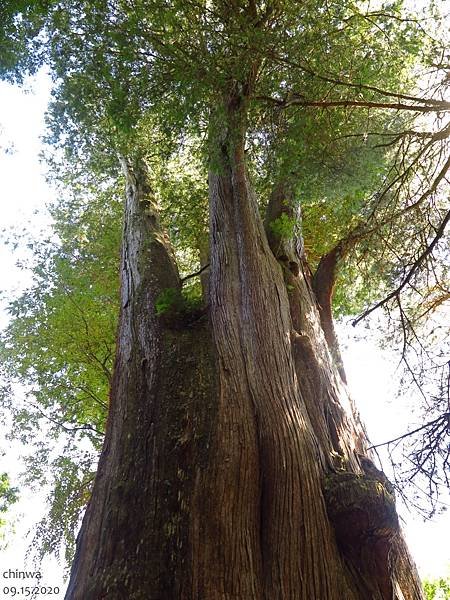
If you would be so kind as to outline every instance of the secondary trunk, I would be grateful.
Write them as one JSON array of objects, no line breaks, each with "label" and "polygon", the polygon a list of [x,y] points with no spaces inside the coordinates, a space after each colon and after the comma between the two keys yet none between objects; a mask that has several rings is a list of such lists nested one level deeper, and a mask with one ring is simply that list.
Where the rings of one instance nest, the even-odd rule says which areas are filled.
[{"label": "secondary trunk", "polygon": [[344,367],[338,341],[333,323],[332,306],[333,291],[336,283],[336,272],[341,253],[341,245],[339,244],[323,257],[322,257],[312,280],[312,285],[317,301],[321,324],[330,352],[341,376],[344,382],[347,383]]},{"label": "secondary trunk", "polygon": [[180,281],[167,239],[159,224],[145,167],[141,162],[133,168],[124,159],[122,163],[126,179],[126,197],[121,276],[121,310],[110,408],[105,440],[93,491],[77,542],[77,548],[66,598],[85,600],[151,598],[189,598],[183,590],[192,588],[189,549],[190,539],[189,530],[195,473],[207,460],[207,451],[216,409],[211,341],[206,323],[202,319],[184,326],[186,316],[180,308]]},{"label": "secondary trunk", "polygon": [[236,95],[225,104],[223,130],[213,138],[214,168],[210,174],[210,223],[209,318],[194,319],[183,308],[178,274],[164,233],[158,224],[145,169],[123,163],[128,182],[122,262],[122,302],[116,362],[106,437],[92,497],[84,518],[66,599],[241,600],[421,600],[420,586],[400,534],[391,486],[365,455],[365,435],[331,356],[321,325],[315,296],[299,255],[276,258],[268,241],[246,173],[244,155],[245,115],[243,99]]}]

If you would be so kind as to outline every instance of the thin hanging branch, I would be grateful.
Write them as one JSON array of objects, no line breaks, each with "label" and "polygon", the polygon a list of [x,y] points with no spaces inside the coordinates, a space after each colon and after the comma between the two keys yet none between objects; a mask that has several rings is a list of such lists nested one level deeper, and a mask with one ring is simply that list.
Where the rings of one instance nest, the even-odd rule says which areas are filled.
[{"label": "thin hanging branch", "polygon": [[381,444],[375,444],[367,449],[370,450],[375,450],[376,448],[380,448],[384,446],[389,446],[395,443],[405,439],[413,435],[431,427],[435,430],[441,423],[444,424],[445,423],[450,427],[450,411],[441,415],[436,419],[418,427],[401,435],[386,442],[382,442]]},{"label": "thin hanging branch", "polygon": [[432,241],[416,260],[407,274],[398,287],[389,294],[383,299],[360,315],[360,316],[351,323],[355,326],[375,310],[383,306],[391,300],[399,296],[402,291],[410,281],[424,261],[431,253],[436,245],[443,236],[447,225],[450,220],[450,211],[448,211],[445,217],[436,231],[436,234]]},{"label": "thin hanging branch", "polygon": [[290,60],[273,53],[270,58],[280,63],[292,67],[297,68],[311,76],[322,81],[335,85],[354,89],[370,91],[381,96],[396,98],[400,100],[407,100],[419,104],[428,105],[436,109],[441,106],[450,104],[443,100],[431,98],[423,98],[416,96],[394,92],[382,89],[375,86],[344,80],[334,76],[329,76],[318,73],[305,64]]},{"label": "thin hanging branch", "polygon": [[63,423],[52,417],[48,415],[38,406],[30,402],[27,403],[36,410],[46,419],[59,427],[65,431],[69,433],[74,433],[80,431],[90,431],[100,436],[104,437],[104,432],[97,429],[91,425],[86,423],[79,426],[73,427],[69,427]]}]

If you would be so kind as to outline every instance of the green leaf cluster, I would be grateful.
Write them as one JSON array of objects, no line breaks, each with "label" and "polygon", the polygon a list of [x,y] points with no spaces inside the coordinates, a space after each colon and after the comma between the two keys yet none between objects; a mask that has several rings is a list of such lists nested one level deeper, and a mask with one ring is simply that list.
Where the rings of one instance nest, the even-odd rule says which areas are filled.
[{"label": "green leaf cluster", "polygon": [[167,288],[160,293],[155,302],[156,315],[160,316],[177,309],[177,305],[179,302],[179,293],[177,289],[171,288]]},{"label": "green leaf cluster", "polygon": [[6,473],[0,473],[0,512],[5,513],[9,508],[13,504],[18,501],[18,489],[11,486],[8,474]]},{"label": "green leaf cluster", "polygon": [[[114,357],[118,310],[119,264],[122,203],[115,182],[97,182],[94,192],[86,183],[82,191],[75,185],[51,210],[53,221],[52,233],[33,239],[29,233],[11,235],[10,243],[29,250],[29,259],[21,261],[23,268],[31,272],[32,284],[9,304],[10,323],[0,335],[1,378],[5,382],[0,397],[2,409],[7,410],[13,421],[12,435],[34,450],[27,460],[26,480],[29,485],[43,485],[45,481],[53,482],[54,490],[49,499],[48,531],[41,527],[41,550],[54,550],[63,540],[67,545],[68,557],[72,549],[80,512],[84,507],[88,495],[78,495],[80,487],[92,474],[102,439],[108,404],[109,387]],[[80,458],[79,444],[87,450]]]},{"label": "green leaf cluster", "polygon": [[[4,515],[9,509],[12,505],[18,501],[19,497],[18,492],[19,492],[18,488],[11,486],[10,480],[8,474],[4,472],[5,473],[0,473],[0,515]],[[4,536],[2,530],[6,524],[6,520],[0,517],[0,541]]]},{"label": "green leaf cluster", "polygon": [[[55,220],[53,236],[42,239],[16,238],[16,243],[25,244],[33,253],[30,263],[22,266],[32,270],[33,284],[16,299],[11,301],[8,308],[12,321],[2,334],[0,350],[3,378],[28,386],[27,397],[34,398],[40,408],[55,420],[70,425],[90,424],[92,431],[103,429],[109,382],[114,354],[118,299],[118,270],[121,227],[121,203],[114,189],[107,189],[94,199],[74,193],[68,203],[61,203],[51,211]],[[11,406],[12,395],[2,398],[18,415],[21,409]]]},{"label": "green leaf cluster", "polygon": [[427,600],[450,600],[450,578],[441,577],[432,580],[428,579],[424,580],[423,585],[425,595]]},{"label": "green leaf cluster", "polygon": [[37,525],[33,541],[35,557],[41,559],[47,554],[54,554],[60,558],[62,552],[66,568],[70,563],[74,555],[76,537],[80,524],[80,520],[90,496],[97,466],[90,451],[82,451],[70,440],[64,449],[64,453],[50,462],[49,467],[54,474],[51,491],[47,499],[49,508],[48,512]]},{"label": "green leaf cluster", "polygon": [[279,239],[284,240],[288,240],[293,238],[297,224],[297,220],[293,217],[289,217],[286,213],[282,213],[282,214],[271,222],[269,226],[272,231]]}]

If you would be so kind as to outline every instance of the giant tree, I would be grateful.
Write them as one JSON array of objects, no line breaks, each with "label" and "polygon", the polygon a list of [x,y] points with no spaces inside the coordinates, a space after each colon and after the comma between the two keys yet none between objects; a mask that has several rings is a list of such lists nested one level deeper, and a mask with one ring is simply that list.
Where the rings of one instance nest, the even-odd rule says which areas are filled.
[{"label": "giant tree", "polygon": [[[449,166],[442,149],[449,127],[430,133],[414,128],[407,114],[446,113],[450,104],[438,96],[422,98],[409,93],[407,66],[417,49],[418,26],[401,15],[396,4],[371,12],[365,5],[275,2],[47,2],[34,9],[25,3],[21,20],[12,21],[12,32],[42,33],[26,43],[16,35],[17,63],[33,67],[36,55],[27,60],[29,47],[39,48],[56,76],[51,126],[55,140],[69,152],[71,161],[114,171],[114,162],[120,165],[126,193],[120,271],[120,313],[105,439],[93,488],[79,536],[66,598],[160,598],[407,599],[423,598],[419,582],[400,530],[392,485],[372,461],[369,443],[345,384],[345,375],[332,323],[331,304],[337,266],[354,250],[383,232],[390,244],[395,237],[405,260],[399,273],[392,269],[383,279],[397,285],[381,302],[396,300],[440,241],[448,219],[436,194]],[[175,228],[159,213],[157,187],[164,188],[161,161],[180,150],[200,154],[198,170],[208,168],[208,225],[198,216],[198,234],[190,237],[200,257],[203,294],[196,307],[187,301],[177,262]],[[427,207],[427,219],[418,219],[424,247],[413,262],[404,245],[407,233],[413,240],[409,215]],[[432,156],[435,174],[424,191],[415,165],[424,154],[422,143],[441,149]],[[351,143],[352,134],[372,135],[360,110],[372,110],[369,123],[390,142],[369,148]],[[317,221],[333,222],[329,204],[320,212],[315,201],[338,184],[331,199],[343,206],[331,231]],[[386,151],[410,139],[401,158]],[[348,172],[359,180],[348,183]]]}]

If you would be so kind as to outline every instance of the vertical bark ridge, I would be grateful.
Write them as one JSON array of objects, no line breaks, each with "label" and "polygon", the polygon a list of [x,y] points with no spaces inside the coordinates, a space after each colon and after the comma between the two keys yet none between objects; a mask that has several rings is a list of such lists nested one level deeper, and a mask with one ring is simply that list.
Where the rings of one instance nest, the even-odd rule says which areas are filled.
[{"label": "vertical bark ridge", "polygon": [[[199,262],[202,267],[209,265],[210,260],[209,249],[209,231],[200,242],[200,239],[197,245],[198,249]],[[209,301],[209,267],[200,273],[200,279],[202,291],[202,295],[203,303],[206,307]]]},{"label": "vertical bark ridge", "polygon": [[[237,412],[250,421],[249,427],[252,432],[252,452],[257,452],[252,477],[258,468],[262,490],[260,551],[257,536],[253,536],[249,547],[256,564],[262,565],[265,598],[286,600],[319,598],[336,599],[345,597],[342,580],[336,576],[338,556],[326,515],[321,489],[321,470],[317,443],[299,393],[291,346],[289,305],[281,270],[270,251],[254,198],[248,183],[244,162],[242,129],[236,136],[236,121],[230,120],[231,134],[220,144],[222,160],[218,172],[210,174],[211,220],[211,316],[215,343],[219,357],[219,379],[225,412]],[[242,523],[247,506],[230,506],[233,521],[243,527],[254,524],[249,513]],[[233,438],[223,440],[224,444],[234,444]],[[249,568],[244,559],[242,570]],[[240,549],[232,551],[239,556]],[[249,595],[248,599],[261,597]]]},{"label": "vertical bark ridge", "polygon": [[[331,450],[343,455],[358,468],[353,456],[355,449],[363,455],[366,445],[366,435],[354,405],[346,390],[336,378],[336,370],[342,380],[346,384],[346,377],[332,318],[331,302],[340,245],[325,257],[312,280],[306,272],[307,267],[301,234],[301,207],[295,200],[291,183],[285,176],[277,181],[270,196],[265,217],[265,227],[269,244],[274,255],[283,267],[285,280],[289,291],[290,308],[293,325],[293,343],[297,372],[305,389],[304,396],[308,405],[308,412],[318,439],[322,441],[325,454]],[[285,215],[292,221],[292,228],[285,237],[276,234],[271,227],[274,222]]]},{"label": "vertical bark ridge", "polygon": [[[318,271],[319,275],[311,282],[305,271],[306,262],[304,258],[300,227],[301,209],[295,202],[290,182],[281,178],[274,186],[269,201],[265,218],[265,227],[269,244],[274,255],[282,266],[289,297],[290,310],[293,328],[292,341],[297,374],[314,431],[326,458],[335,453],[341,455],[358,470],[358,465],[354,451],[365,454],[365,433],[360,423],[354,406],[345,388],[341,384],[339,377],[346,381],[332,319],[331,301],[338,250],[334,253],[322,268]],[[270,226],[283,215],[292,220],[293,226],[287,237],[276,235]]]},{"label": "vertical bark ridge", "polygon": [[[293,339],[295,361],[299,383],[317,439],[326,456],[331,459],[328,464],[328,473],[323,480],[326,491],[328,515],[334,527],[340,550],[347,566],[347,576],[354,580],[352,586],[360,599],[383,600],[422,600],[423,594],[413,561],[410,556],[399,528],[392,487],[383,473],[367,458],[367,436],[346,387],[337,370],[322,329],[314,296],[305,272],[298,278],[285,268],[285,279],[289,291],[290,308],[294,332]],[[336,503],[336,495],[341,494],[340,500]],[[336,485],[330,486],[330,481],[335,481]]]},{"label": "vertical bark ridge", "polygon": [[[218,349],[219,389],[218,426],[212,448],[214,459],[210,479],[217,502],[212,502],[206,516],[203,529],[204,550],[201,562],[208,573],[208,587],[203,589],[200,598],[262,598],[262,566],[259,545],[259,470],[256,428],[254,412],[247,396],[247,376],[242,366],[245,361],[239,341],[240,335],[234,314],[230,320],[227,314],[241,303],[241,294],[237,276],[239,269],[237,257],[227,246],[226,240],[233,235],[228,222],[224,221],[212,228],[212,250],[209,287],[211,301],[214,305],[213,323],[226,324],[222,335],[214,340]],[[210,178],[211,194],[213,198],[228,198],[231,194],[231,182],[225,178]],[[229,274],[226,297],[221,293],[222,279],[220,272],[223,267]]]},{"label": "vertical bark ridge", "polygon": [[[92,498],[83,521],[66,600],[178,600],[368,600],[392,600],[386,596],[397,585],[407,600],[422,600],[400,538],[392,546],[392,562],[386,568],[386,534],[372,542],[373,531],[363,527],[368,510],[345,502],[343,507],[329,502],[350,481],[360,492],[368,483],[360,474],[355,451],[364,445],[357,423],[353,423],[351,401],[345,408],[345,387],[334,369],[320,323],[313,294],[305,277],[280,267],[270,251],[245,170],[242,131],[239,139],[233,130],[220,145],[221,169],[210,174],[211,252],[210,305],[215,355],[206,324],[201,321],[186,327],[172,309],[159,316],[154,304],[163,292],[180,290],[179,276],[164,231],[160,228],[145,170],[124,164],[127,186],[122,266],[121,317],[107,431]],[[351,552],[343,546],[346,534],[347,515],[361,527],[351,539]],[[383,487],[374,503],[390,517],[393,501],[383,503]],[[361,547],[380,572],[374,576],[361,562]],[[344,469],[328,459],[336,454],[345,457]],[[377,477],[371,488],[379,490]]]},{"label": "vertical bark ridge", "polygon": [[[280,179],[274,186],[268,202],[264,223],[269,245],[275,257],[296,275],[299,273],[300,264],[300,260],[303,254],[303,242],[301,234],[301,211],[300,204],[295,200],[292,186],[286,179]],[[282,234],[276,230],[275,225],[282,217],[286,217],[287,231]]]},{"label": "vertical bark ridge", "polygon": [[[293,199],[287,182],[278,182],[271,195],[265,221],[267,236],[272,252],[282,267],[289,300],[292,329],[291,335],[295,367],[301,394],[328,473],[324,479],[329,517],[334,527],[340,549],[346,564],[346,577],[354,581],[351,586],[360,599],[386,600],[407,598],[417,600],[423,597],[420,585],[400,531],[390,484],[382,472],[375,468],[375,488],[371,475],[367,476],[363,464],[372,461],[361,458],[368,454],[367,435],[346,386],[346,377],[333,322],[331,305],[337,265],[341,251],[340,244],[322,259],[312,281],[303,256],[300,233],[293,228],[291,239],[281,239],[271,231],[270,223],[283,214],[295,219]],[[336,503],[336,489],[345,490],[338,509]],[[355,538],[348,538],[348,530],[353,530]],[[337,488],[330,487],[330,481],[335,481]]]},{"label": "vertical bark ridge", "polygon": [[392,565],[393,577],[394,596],[395,600],[424,600],[425,598],[417,568],[412,558],[401,531],[393,540],[393,548],[390,553],[390,561]]},{"label": "vertical bark ridge", "polygon": [[336,453],[342,456],[353,469],[359,470],[356,454],[366,454],[367,437],[349,393],[338,372],[324,335],[314,294],[303,271],[298,278],[285,270],[285,280],[289,290],[289,297],[293,328],[293,341],[295,352],[297,373],[311,420],[316,434],[325,453]]}]

